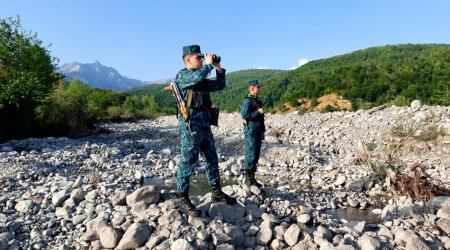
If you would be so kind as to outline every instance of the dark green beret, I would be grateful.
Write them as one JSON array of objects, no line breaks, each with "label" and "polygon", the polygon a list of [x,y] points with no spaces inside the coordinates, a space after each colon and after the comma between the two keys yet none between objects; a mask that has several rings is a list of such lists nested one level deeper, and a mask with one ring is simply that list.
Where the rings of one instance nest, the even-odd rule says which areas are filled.
[{"label": "dark green beret", "polygon": [[198,45],[187,45],[189,46],[184,46],[183,49],[183,56],[187,54],[196,54],[201,57],[203,57],[203,54],[201,53],[200,46]]},{"label": "dark green beret", "polygon": [[258,82],[258,80],[250,80],[248,83],[249,86],[260,86]]}]

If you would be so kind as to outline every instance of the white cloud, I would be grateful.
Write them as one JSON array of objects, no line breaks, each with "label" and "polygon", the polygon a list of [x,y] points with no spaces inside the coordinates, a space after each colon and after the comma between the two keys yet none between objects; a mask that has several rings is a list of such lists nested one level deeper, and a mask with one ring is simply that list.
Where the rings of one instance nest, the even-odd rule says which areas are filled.
[{"label": "white cloud", "polygon": [[291,70],[298,68],[304,65],[309,62],[309,60],[304,58],[300,59],[299,58],[298,65],[299,66],[295,66],[291,67]]},{"label": "white cloud", "polygon": [[269,68],[265,67],[259,66],[261,67],[257,67],[257,69],[267,69]]}]

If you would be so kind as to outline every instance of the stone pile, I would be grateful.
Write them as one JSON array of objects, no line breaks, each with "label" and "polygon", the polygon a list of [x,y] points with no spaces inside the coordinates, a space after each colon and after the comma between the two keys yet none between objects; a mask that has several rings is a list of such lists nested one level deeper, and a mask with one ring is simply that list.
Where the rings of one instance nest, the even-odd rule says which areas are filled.
[{"label": "stone pile", "polygon": [[[425,203],[406,197],[391,197],[386,191],[386,184],[363,163],[369,157],[372,162],[387,163],[386,155],[393,154],[396,163],[406,167],[416,164],[424,165],[429,175],[446,188],[450,188],[450,107],[428,107],[416,101],[409,107],[393,107],[372,111],[266,115],[267,132],[258,171],[258,179],[265,184],[263,189],[238,185],[224,186],[225,192],[238,198],[238,204],[231,206],[211,202],[211,193],[191,197],[196,206],[204,212],[201,218],[189,217],[177,211],[178,200],[175,193],[161,190],[161,185],[146,185],[146,180],[158,178],[173,183],[180,154],[177,121],[173,116],[140,121],[135,123],[101,124],[109,133],[74,139],[66,138],[32,138],[7,142],[0,145],[0,249],[320,249],[450,249],[450,197],[435,197]],[[243,134],[238,114],[221,114],[219,127],[213,129],[221,162],[219,166],[223,177],[237,178],[242,183],[240,175],[243,147]],[[357,209],[377,214],[379,220],[375,222],[334,217],[328,211],[341,209]],[[436,131],[444,131],[435,140],[421,141],[394,133],[402,128],[418,136],[423,135],[430,126]],[[201,175],[205,172],[204,162],[200,161],[194,172]]]}]

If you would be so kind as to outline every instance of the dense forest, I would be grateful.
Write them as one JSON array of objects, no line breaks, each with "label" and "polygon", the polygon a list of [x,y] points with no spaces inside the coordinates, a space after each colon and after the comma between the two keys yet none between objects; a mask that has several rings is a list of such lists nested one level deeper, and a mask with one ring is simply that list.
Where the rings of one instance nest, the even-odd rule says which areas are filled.
[{"label": "dense forest", "polygon": [[[258,79],[262,86],[261,98],[268,109],[278,108],[283,110],[285,102],[295,106],[300,105],[298,98],[306,98],[315,99],[326,94],[334,92],[351,101],[353,110],[364,109],[387,103],[398,105],[407,105],[416,98],[429,105],[450,105],[450,45],[442,44],[406,44],[375,47],[357,51],[347,54],[309,62],[301,67],[291,71],[271,70],[245,70],[227,73],[227,88],[222,91],[213,93],[213,103],[224,111],[231,112],[238,110],[240,102],[246,94],[247,82],[251,79]],[[150,85],[130,90],[128,93],[135,95],[149,94],[154,95],[157,104],[163,107],[174,106],[173,98],[162,92],[162,86]]]},{"label": "dense forest", "polygon": [[[227,85],[226,89],[212,94],[214,104],[223,111],[232,112],[238,110],[240,103],[247,93],[247,81],[254,79],[259,80],[262,86],[262,99],[267,110],[283,109],[287,103],[294,107],[301,105],[299,98],[315,99],[326,94],[334,92],[351,101],[353,109],[368,108],[382,104],[407,105],[416,98],[429,105],[450,105],[450,45],[442,44],[405,44],[375,47],[325,59],[312,61],[294,70],[252,69],[226,73]],[[52,57],[49,50],[36,35],[23,29],[19,18],[0,19],[0,141],[31,136],[60,135],[92,128],[94,123],[105,119],[110,120],[133,118],[144,118],[156,115],[175,113],[175,100],[171,93],[163,93],[163,85],[154,84],[136,88],[122,93],[92,88],[78,80],[69,81],[56,72],[56,58]]]},{"label": "dense forest", "polygon": [[391,102],[397,105],[408,105],[413,99],[418,99],[427,104],[434,105],[450,105],[450,45],[438,44],[406,44],[402,45],[393,45],[370,48],[339,56],[310,62],[300,68],[267,80],[267,89],[287,88],[285,92],[280,95],[268,96],[268,101],[275,101],[277,106],[281,106],[284,102],[289,102],[294,105],[299,104],[295,101],[301,97],[316,98],[331,92],[336,92],[352,102],[354,110],[361,108],[366,108]]},{"label": "dense forest", "polygon": [[[222,111],[232,112],[236,110],[236,102],[239,102],[242,98],[246,96],[247,90],[247,84],[249,80],[256,79],[261,79],[259,80],[267,79],[279,73],[285,71],[280,70],[264,69],[251,69],[249,70],[245,70],[227,73],[226,76],[227,87],[224,91],[214,92],[212,95],[213,102],[216,106],[220,107]],[[161,107],[165,107],[166,113],[176,113],[176,105],[175,100],[171,93],[163,92],[164,84],[152,84],[150,85],[142,86],[133,88],[125,92],[126,93],[132,96],[142,96],[149,95],[154,96],[156,103]],[[231,102],[230,100],[236,100]]]}]

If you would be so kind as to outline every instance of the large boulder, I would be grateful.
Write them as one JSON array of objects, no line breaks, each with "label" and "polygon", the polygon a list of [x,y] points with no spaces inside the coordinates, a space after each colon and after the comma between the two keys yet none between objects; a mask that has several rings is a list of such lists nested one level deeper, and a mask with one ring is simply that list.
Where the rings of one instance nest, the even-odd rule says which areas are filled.
[{"label": "large boulder", "polygon": [[297,244],[299,237],[301,231],[297,224],[292,224],[286,231],[284,234],[284,239],[286,243],[290,246],[293,246]]},{"label": "large boulder", "polygon": [[58,192],[54,193],[53,192],[52,199],[52,204],[56,207],[60,206],[64,201],[68,198],[67,195],[68,190],[66,189],[67,190],[62,190]]},{"label": "large boulder", "polygon": [[117,249],[135,249],[142,246],[147,242],[152,231],[150,227],[146,223],[136,222],[131,225],[127,230],[123,236],[117,247]]},{"label": "large boulder", "polygon": [[132,193],[126,197],[126,199],[127,205],[132,206],[136,203],[140,201],[144,201],[148,204],[152,204],[157,202],[158,201],[160,197],[160,193],[156,186],[152,185],[149,185],[136,190]]},{"label": "large boulder", "polygon": [[113,207],[117,205],[126,205],[126,197],[127,197],[126,193],[122,190],[118,190],[114,195],[111,200]]},{"label": "large boulder", "polygon": [[115,248],[119,242],[123,235],[123,232],[111,226],[105,226],[102,226],[97,229],[97,234],[101,244],[103,248]]},{"label": "large boulder", "polygon": [[411,105],[411,109],[414,111],[417,111],[421,109],[422,108],[422,104],[420,100],[414,100],[413,102],[412,100],[410,107]]},{"label": "large boulder", "polygon": [[366,234],[363,235],[363,236],[358,239],[357,243],[361,250],[374,250],[379,249],[381,248],[381,244],[377,239]]},{"label": "large boulder", "polygon": [[172,224],[173,222],[177,220],[181,220],[181,216],[178,210],[174,209],[171,209],[171,210],[165,213],[161,216],[158,219],[158,224],[163,226]]},{"label": "large boulder", "polygon": [[187,250],[194,250],[194,248],[187,240],[183,239],[178,239],[174,241],[170,248],[172,250],[182,250],[180,249]]},{"label": "large boulder", "polygon": [[242,205],[238,204],[232,206],[221,203],[215,203],[211,204],[209,209],[208,212],[209,216],[213,218],[217,216],[221,217],[222,218],[226,221],[235,221],[244,217],[245,213],[245,209]]},{"label": "large boulder", "polygon": [[21,200],[20,202],[19,200],[15,206],[15,210],[22,213],[26,213],[30,211],[30,210],[33,206],[33,202],[30,200]]},{"label": "large boulder", "polygon": [[265,246],[269,245],[269,243],[272,239],[272,233],[273,235],[272,228],[272,224],[270,221],[264,220],[261,224],[259,228],[259,232],[257,233],[256,240],[259,245]]},{"label": "large boulder", "polygon": [[439,218],[441,219],[437,220],[436,225],[443,231],[448,235],[450,235],[450,219],[443,218]]},{"label": "large boulder", "polygon": [[224,232],[225,232],[227,236],[231,238],[231,242],[230,243],[234,246],[242,246],[244,241],[244,234],[240,228],[239,227],[231,226],[227,226],[224,228]]}]

